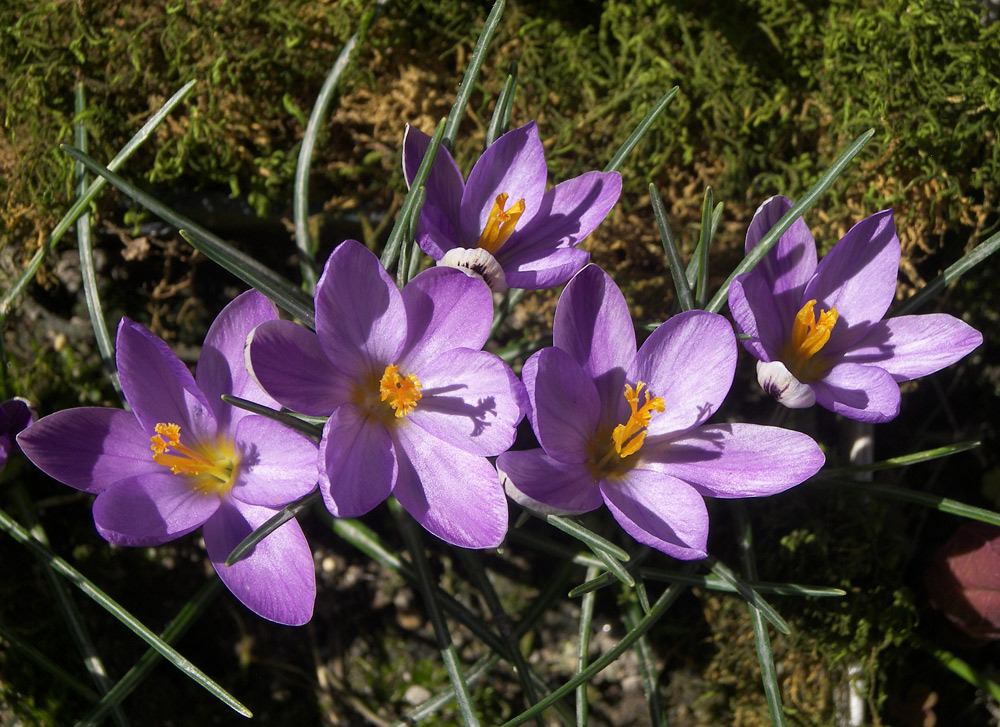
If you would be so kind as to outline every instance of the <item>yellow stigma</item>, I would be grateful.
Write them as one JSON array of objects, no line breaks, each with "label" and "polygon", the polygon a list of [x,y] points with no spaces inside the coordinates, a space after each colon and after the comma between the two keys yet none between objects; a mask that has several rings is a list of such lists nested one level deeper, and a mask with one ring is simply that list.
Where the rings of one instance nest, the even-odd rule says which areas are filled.
[{"label": "yellow stigma", "polygon": [[204,494],[225,494],[233,487],[237,470],[238,460],[233,444],[220,440],[214,448],[202,446],[195,450],[188,447],[180,442],[180,428],[178,424],[160,422],[155,427],[156,434],[150,439],[154,462],[170,469],[172,473],[186,476],[192,480],[192,488]]},{"label": "yellow stigma", "polygon": [[507,240],[514,231],[518,220],[525,210],[525,199],[520,199],[505,211],[504,208],[508,199],[508,194],[502,193],[496,197],[494,205],[487,219],[486,224],[478,240],[477,247],[485,250],[491,254],[495,254]]},{"label": "yellow stigma", "polygon": [[651,397],[649,390],[645,390],[645,398],[642,406],[638,406],[640,393],[646,385],[639,380],[634,390],[629,384],[625,385],[624,395],[631,408],[631,413],[627,422],[616,426],[612,433],[612,439],[617,453],[623,459],[639,451],[646,437],[646,428],[650,423],[653,412],[663,412],[666,407],[661,397]]},{"label": "yellow stigma", "polygon": [[793,375],[800,381],[812,380],[823,374],[828,367],[823,360],[814,358],[829,340],[839,316],[834,306],[828,311],[821,310],[818,321],[815,315],[814,307],[817,301],[814,299],[807,302],[797,314],[793,324],[791,340],[784,349],[782,360]]},{"label": "yellow stigma", "polygon": [[414,374],[409,374],[404,377],[399,374],[398,365],[387,365],[381,379],[379,388],[381,401],[387,401],[394,410],[397,418],[404,417],[413,411],[417,403],[422,397],[420,390],[423,386]]}]

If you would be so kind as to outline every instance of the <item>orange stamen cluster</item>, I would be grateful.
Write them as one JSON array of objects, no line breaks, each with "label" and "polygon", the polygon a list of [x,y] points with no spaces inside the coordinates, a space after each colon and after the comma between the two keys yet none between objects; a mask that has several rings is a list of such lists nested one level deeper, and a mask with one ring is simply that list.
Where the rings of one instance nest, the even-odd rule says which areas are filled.
[{"label": "orange stamen cluster", "polygon": [[380,382],[380,400],[389,404],[395,412],[395,417],[400,418],[410,414],[415,408],[417,403],[422,397],[420,390],[423,386],[414,374],[409,374],[404,377],[400,375],[398,365],[387,365]]},{"label": "orange stamen cluster", "polygon": [[783,361],[790,371],[801,381],[809,380],[823,374],[827,366],[824,362],[814,358],[828,342],[839,316],[835,307],[831,307],[829,311],[821,311],[817,321],[814,310],[817,301],[814,299],[807,302],[796,315],[793,325],[791,339],[784,351]]},{"label": "orange stamen cluster", "polygon": [[477,247],[484,249],[491,254],[495,254],[514,232],[517,222],[525,210],[525,202],[523,198],[516,202],[508,209],[504,211],[509,195],[501,192],[497,197],[478,241]]},{"label": "orange stamen cluster", "polygon": [[665,405],[663,399],[659,397],[651,397],[649,390],[645,390],[645,398],[642,406],[638,406],[640,393],[646,385],[639,380],[634,390],[629,384],[625,385],[624,395],[631,408],[631,414],[626,423],[617,425],[612,433],[612,440],[615,446],[615,450],[619,455],[623,459],[639,451],[646,437],[646,428],[650,423],[653,412],[665,412]]},{"label": "orange stamen cluster", "polygon": [[237,465],[235,451],[232,447],[219,446],[217,451],[196,451],[180,442],[180,425],[162,422],[155,425],[155,435],[150,439],[154,462],[169,468],[172,473],[192,478],[194,488],[198,491],[220,493],[228,490],[234,483],[234,476]]}]

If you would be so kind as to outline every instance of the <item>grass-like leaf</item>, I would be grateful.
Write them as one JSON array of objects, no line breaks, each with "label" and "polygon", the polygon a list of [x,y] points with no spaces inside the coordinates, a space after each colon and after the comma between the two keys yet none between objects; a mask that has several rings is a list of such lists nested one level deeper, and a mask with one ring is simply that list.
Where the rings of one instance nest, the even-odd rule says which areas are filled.
[{"label": "grass-like leaf", "polygon": [[335,93],[338,83],[353,59],[368,29],[388,3],[388,0],[376,0],[373,6],[366,11],[362,17],[357,31],[349,38],[326,78],[314,105],[304,134],[297,161],[294,179],[293,212],[295,238],[301,261],[300,265],[306,290],[313,292],[317,281],[316,243],[311,237],[308,224],[309,175],[317,137]]},{"label": "grass-like leaf", "polygon": [[80,162],[92,172],[101,176],[118,189],[154,214],[178,229],[183,237],[207,257],[231,272],[252,287],[260,291],[279,306],[309,326],[314,328],[314,316],[311,298],[284,278],[199,225],[168,207],[151,195],[125,180],[78,149],[63,145],[62,149],[73,158]]},{"label": "grass-like leaf", "polygon": [[712,223],[712,217],[714,202],[714,195],[711,187],[707,187],[704,194],[699,242],[696,249],[698,258],[698,274],[696,280],[696,297],[699,306],[703,306],[707,298],[709,253],[714,231]]},{"label": "grass-like leaf", "polygon": [[547,515],[542,518],[550,524],[584,543],[593,550],[600,550],[618,560],[626,562],[630,560],[630,556],[626,551],[591,531],[580,523],[565,517],[554,515]]},{"label": "grass-like leaf", "polygon": [[29,532],[5,512],[0,509],[0,527],[14,539],[45,559],[47,567],[64,577],[157,651],[168,661],[196,683],[242,716],[251,718],[253,713],[192,663],[154,633],[67,562],[33,538]]},{"label": "grass-like leaf", "polygon": [[[592,591],[585,594],[581,602],[578,632],[577,657],[577,674],[581,673],[586,669],[588,662],[589,647],[594,608],[596,598],[595,593]],[[583,683],[576,688],[576,727],[586,727],[588,722],[589,704],[586,691],[586,683]],[[597,567],[589,567],[586,572],[585,581],[593,581],[597,576]]]},{"label": "grass-like leaf", "polygon": [[618,170],[622,164],[651,126],[659,115],[666,107],[679,90],[676,85],[661,97],[619,149],[613,156],[603,171],[608,172]]},{"label": "grass-like leaf", "polygon": [[[633,649],[636,655],[650,717],[650,724],[654,727],[667,727],[667,719],[658,687],[658,676],[655,657],[647,637],[643,635],[633,644]],[[637,625],[642,615],[639,605],[633,600],[629,600],[623,609],[623,617],[626,627],[631,630]]]},{"label": "grass-like leaf", "polygon": [[682,260],[670,227],[664,203],[658,190],[654,183],[649,183],[649,189],[650,199],[668,264],[668,270],[672,278],[677,295],[677,300],[682,311],[694,310],[695,304]]},{"label": "grass-like leaf", "polygon": [[225,562],[226,566],[231,566],[246,557],[254,548],[261,541],[277,529],[295,517],[302,511],[310,506],[320,498],[319,492],[315,491],[289,504],[279,510],[270,518],[244,538],[231,552]]},{"label": "grass-like leaf", "polygon": [[498,137],[504,134],[509,128],[513,99],[516,88],[517,78],[517,60],[511,62],[509,71],[495,105],[493,114],[487,128],[484,149],[492,145]]},{"label": "grass-like leaf", "polygon": [[[682,583],[693,586],[699,586],[707,589],[728,592],[738,592],[736,587],[721,577],[690,574],[681,572],[648,567],[643,567],[637,572],[640,577],[652,580]],[[847,592],[839,588],[786,583],[781,583],[752,580],[745,583],[756,592],[777,595],[787,595],[821,597],[843,597]]]},{"label": "grass-like leaf", "polygon": [[843,478],[816,480],[824,484],[834,485],[839,488],[850,487],[868,494],[894,500],[923,506],[942,512],[994,525],[1000,526],[1000,512],[983,509],[941,496],[890,485],[868,482],[864,482]]},{"label": "grass-like leaf", "polygon": [[858,473],[894,469],[930,461],[973,449],[981,445],[980,441],[967,441],[906,455],[868,464],[853,465],[844,467],[825,468],[814,476],[818,479],[825,479],[831,477],[849,476]]},{"label": "grass-like leaf", "polygon": [[780,632],[786,634],[790,633],[790,628],[787,623],[767,601],[762,597],[758,591],[745,580],[737,575],[734,571],[713,556],[709,556],[707,562],[715,575],[725,581],[731,586],[752,606],[757,610]]},{"label": "grass-like leaf", "polygon": [[736,267],[705,308],[711,312],[718,313],[726,302],[730,285],[737,276],[751,270],[768,252],[799,217],[817,201],[874,135],[874,129],[870,129],[853,141],[819,179],[785,214],[762,238],[752,251]]},{"label": "grass-like leaf", "polygon": [[268,418],[281,423],[304,434],[317,442],[321,441],[322,427],[305,421],[289,413],[277,411],[268,407],[231,395],[224,394],[220,396],[224,402],[236,407]]},{"label": "grass-like leaf", "polygon": [[[79,197],[70,209],[57,224],[46,243],[37,251],[14,283],[0,300],[0,318],[6,316],[13,302],[37,272],[43,259],[90,203],[107,182],[102,178],[98,178],[87,188],[86,193]],[[161,106],[108,164],[108,169],[113,171],[123,164],[152,133],[166,117],[194,88],[196,81],[191,80]]]}]

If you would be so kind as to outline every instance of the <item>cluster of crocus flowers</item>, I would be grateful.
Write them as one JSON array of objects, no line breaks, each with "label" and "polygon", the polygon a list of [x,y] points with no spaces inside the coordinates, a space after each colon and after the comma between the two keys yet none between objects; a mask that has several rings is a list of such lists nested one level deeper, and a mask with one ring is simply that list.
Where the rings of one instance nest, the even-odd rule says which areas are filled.
[{"label": "cluster of crocus flowers", "polygon": [[[802,408],[816,404],[849,418],[869,422],[886,422],[898,415],[900,406],[899,383],[930,374],[961,359],[982,343],[982,335],[966,323],[948,314],[909,315],[883,319],[894,297],[901,249],[888,209],[859,222],[818,262],[815,242],[804,222],[798,219],[751,272],[738,276],[729,289],[729,304],[738,332],[746,336],[743,344],[756,359],[759,384],[787,408]],[[786,197],[772,197],[757,210],[746,237],[746,253],[750,252],[793,204]]]},{"label": "cluster of crocus flowers", "polygon": [[506,364],[494,354],[482,351],[492,323],[492,295],[483,281],[446,266],[421,272],[400,291],[367,247],[348,239],[333,251],[315,290],[316,333],[288,321],[271,321],[256,327],[247,345],[247,362],[256,381],[281,404],[302,414],[327,417],[320,444],[320,489],[327,507],[337,517],[361,516],[392,494],[423,527],[446,542],[469,548],[496,547],[507,530],[507,504],[493,465],[486,459],[510,448],[524,408],[523,387]]},{"label": "cluster of crocus flowers", "polygon": [[[439,146],[426,185],[426,199],[419,219],[417,237],[422,250],[441,265],[459,266],[480,275],[494,291],[501,292],[509,288],[542,289],[564,284],[589,261],[589,254],[577,245],[598,226],[618,200],[621,190],[621,176],[616,172],[591,171],[546,190],[547,168],[536,124],[532,121],[499,137],[475,163],[466,182],[447,149]],[[408,186],[412,182],[429,146],[430,137],[408,125],[404,138],[403,169]]]},{"label": "cluster of crocus flowers", "polygon": [[554,346],[535,353],[525,364],[522,374],[530,401],[529,418],[541,448],[502,454],[496,463],[509,496],[530,509],[559,514],[583,513],[605,504],[624,529],[637,540],[683,561],[705,557],[709,525],[704,496],[725,498],[765,496],[786,490],[818,472],[825,459],[817,444],[804,434],[779,428],[740,423],[706,424],[728,393],[734,377],[737,349],[731,327],[723,317],[702,310],[679,314],[657,328],[638,350],[631,318],[624,297],[608,275],[595,266],[585,267],[566,287],[558,303],[553,328]]},{"label": "cluster of crocus flowers", "polygon": [[23,452],[40,469],[65,484],[96,495],[92,512],[97,531],[113,545],[156,546],[201,528],[212,565],[231,592],[252,611],[281,624],[300,625],[311,619],[316,590],[312,553],[296,520],[287,522],[258,544],[246,558],[230,566],[224,564],[232,549],[282,507],[316,489],[316,442],[280,423],[225,404],[220,397],[225,393],[267,406],[278,407],[250,378],[244,366],[244,343],[251,329],[277,316],[265,296],[252,292],[241,295],[225,308],[208,331],[194,377],[164,342],[140,325],[124,318],[118,328],[116,359],[123,392],[131,411],[93,407],[64,410],[44,417],[17,436]]}]

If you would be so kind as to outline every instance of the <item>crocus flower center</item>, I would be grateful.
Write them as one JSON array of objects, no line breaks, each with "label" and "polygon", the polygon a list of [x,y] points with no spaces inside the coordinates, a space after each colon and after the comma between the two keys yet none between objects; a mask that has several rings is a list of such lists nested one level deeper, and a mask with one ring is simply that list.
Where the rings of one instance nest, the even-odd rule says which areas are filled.
[{"label": "crocus flower center", "polygon": [[644,402],[639,406],[640,395],[645,385],[642,381],[638,381],[634,390],[630,384],[625,385],[624,395],[631,408],[629,419],[623,424],[618,424],[613,431],[611,437],[616,451],[622,460],[639,451],[646,437],[646,429],[650,423],[653,412],[662,412],[666,409],[661,397],[651,397],[650,391],[646,388]]},{"label": "crocus flower center", "polygon": [[829,340],[833,329],[838,319],[838,314],[834,306],[828,311],[821,311],[818,320],[813,309],[817,301],[814,299],[807,302],[796,315],[793,325],[791,339],[784,348],[782,360],[794,376],[800,381],[813,380],[823,375],[830,366],[822,357],[817,355]]},{"label": "crocus flower center", "polygon": [[520,199],[505,211],[505,207],[509,196],[505,193],[501,193],[495,199],[495,203],[488,217],[484,228],[478,240],[477,247],[485,250],[491,254],[495,254],[507,240],[514,231],[518,220],[525,210],[525,199]]},{"label": "crocus flower center", "polygon": [[239,461],[235,448],[232,442],[221,439],[213,446],[199,445],[195,450],[180,442],[180,425],[162,422],[155,425],[155,435],[150,439],[154,462],[169,468],[172,473],[190,478],[192,487],[201,494],[227,494],[235,482]]},{"label": "crocus flower center", "polygon": [[398,365],[391,364],[386,367],[379,386],[380,400],[388,403],[395,413],[395,418],[401,418],[411,413],[422,396],[420,390],[423,386],[414,374],[400,375]]}]

